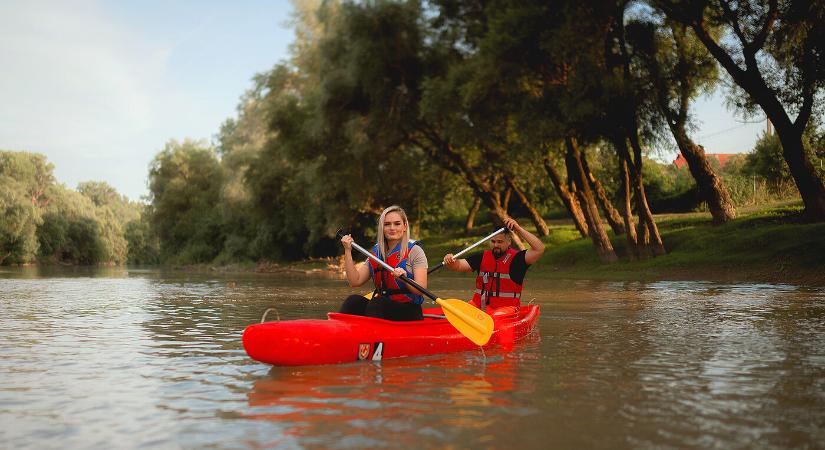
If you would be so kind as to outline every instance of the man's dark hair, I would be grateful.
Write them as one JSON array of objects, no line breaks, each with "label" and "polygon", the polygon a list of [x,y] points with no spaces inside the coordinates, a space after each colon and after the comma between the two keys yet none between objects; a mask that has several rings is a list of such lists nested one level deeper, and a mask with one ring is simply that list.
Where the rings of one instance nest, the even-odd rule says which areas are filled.
[{"label": "man's dark hair", "polygon": [[[504,232],[503,230],[500,234],[503,236],[508,237],[512,239],[512,232],[508,228],[504,227]],[[496,228],[492,230],[491,229],[490,233],[493,233],[499,230],[501,228]]]}]

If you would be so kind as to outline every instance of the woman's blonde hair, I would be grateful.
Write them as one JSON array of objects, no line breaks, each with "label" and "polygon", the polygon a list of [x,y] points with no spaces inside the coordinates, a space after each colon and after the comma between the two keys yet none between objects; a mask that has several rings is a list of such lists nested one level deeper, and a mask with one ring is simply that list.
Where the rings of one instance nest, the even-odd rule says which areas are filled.
[{"label": "woman's blonde hair", "polygon": [[410,229],[406,213],[399,205],[394,205],[383,210],[378,221],[377,234],[377,243],[381,259],[386,261],[387,253],[390,249],[386,249],[386,241],[383,229],[386,216],[390,213],[395,212],[399,213],[403,222],[408,228],[402,237],[400,248],[402,257],[404,256],[410,239]]}]

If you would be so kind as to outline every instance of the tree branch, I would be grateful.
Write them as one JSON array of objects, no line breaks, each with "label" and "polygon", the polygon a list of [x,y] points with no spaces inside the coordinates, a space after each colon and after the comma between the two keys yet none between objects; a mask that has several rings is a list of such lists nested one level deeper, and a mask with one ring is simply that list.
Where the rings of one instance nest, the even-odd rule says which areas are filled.
[{"label": "tree branch", "polygon": [[778,0],[769,0],[769,10],[765,21],[758,34],[755,36],[754,41],[749,44],[749,48],[744,49],[749,53],[756,54],[764,45],[771,30],[778,17],[779,12],[778,9]]}]

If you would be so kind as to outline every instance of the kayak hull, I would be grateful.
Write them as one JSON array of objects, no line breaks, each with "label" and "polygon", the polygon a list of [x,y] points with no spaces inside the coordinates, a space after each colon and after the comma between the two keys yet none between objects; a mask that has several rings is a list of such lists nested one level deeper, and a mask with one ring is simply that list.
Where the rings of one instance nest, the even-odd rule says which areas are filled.
[{"label": "kayak hull", "polygon": [[[248,355],[257,361],[278,366],[290,366],[334,364],[365,360],[377,360],[447,353],[474,349],[479,347],[460,333],[444,318],[426,318],[420,321],[397,322],[374,318],[337,313],[328,313],[328,320],[305,319],[249,325],[243,333],[243,345]],[[527,305],[505,311],[493,312],[494,332],[484,348],[499,347],[508,347],[531,332],[536,325],[540,312],[539,305]],[[425,314],[441,314],[440,308],[424,309]]]}]

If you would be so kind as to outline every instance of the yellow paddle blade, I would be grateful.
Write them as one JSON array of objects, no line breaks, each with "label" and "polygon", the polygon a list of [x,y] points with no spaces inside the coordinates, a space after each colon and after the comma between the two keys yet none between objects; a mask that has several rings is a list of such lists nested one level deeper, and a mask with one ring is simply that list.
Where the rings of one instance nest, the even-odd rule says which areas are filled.
[{"label": "yellow paddle blade", "polygon": [[435,300],[442,308],[442,310],[448,320],[456,329],[473,342],[480,346],[485,345],[489,340],[493,332],[494,325],[492,317],[469,303],[458,299],[444,299],[438,298]]}]

